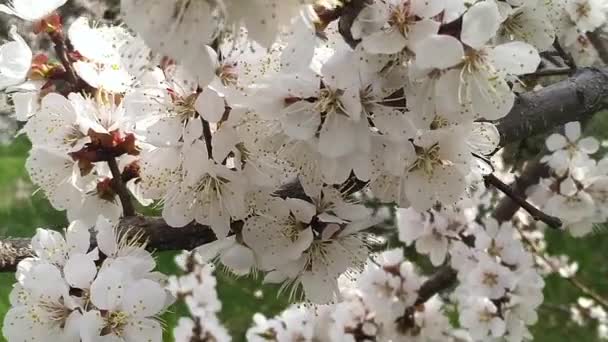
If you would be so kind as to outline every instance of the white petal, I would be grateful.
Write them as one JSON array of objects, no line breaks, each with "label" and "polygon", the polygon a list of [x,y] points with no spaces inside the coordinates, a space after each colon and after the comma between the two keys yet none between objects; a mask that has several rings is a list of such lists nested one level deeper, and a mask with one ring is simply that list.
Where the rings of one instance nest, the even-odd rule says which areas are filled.
[{"label": "white petal", "polygon": [[576,184],[572,178],[568,177],[560,183],[560,193],[565,196],[572,196],[578,192],[578,189]]},{"label": "white petal", "polygon": [[494,124],[490,123],[482,122],[477,122],[473,124],[471,135],[467,138],[467,144],[472,148],[473,152],[483,155],[489,155],[495,151],[499,147],[500,141],[500,134],[497,128]]},{"label": "white petal", "polygon": [[368,36],[364,37],[361,43],[366,52],[374,54],[392,54],[400,52],[406,45],[407,41],[398,30],[391,30],[387,31],[378,31]]},{"label": "white petal", "polygon": [[564,136],[560,134],[554,133],[549,136],[546,141],[546,145],[550,152],[551,151],[556,151],[562,149],[567,146],[568,142]]},{"label": "white petal", "polygon": [[429,18],[433,17],[439,13],[444,10],[446,1],[451,1],[449,0],[411,0],[411,11],[420,17]]},{"label": "white petal", "polygon": [[223,97],[219,95],[216,91],[210,88],[206,88],[197,98],[194,106],[198,113],[206,120],[212,123],[216,123],[220,121],[224,115],[225,109],[225,102]]},{"label": "white petal", "polygon": [[126,325],[124,334],[127,341],[135,341],[158,342],[162,342],[162,328],[159,322],[155,320],[151,319],[142,319],[130,322],[134,324],[128,324]]},{"label": "white petal", "polygon": [[573,143],[577,141],[580,138],[581,134],[581,127],[580,123],[576,121],[577,122],[570,122],[565,125],[565,134],[569,141]]},{"label": "white petal", "polygon": [[115,310],[124,298],[123,275],[117,270],[111,268],[107,268],[101,270],[91,286],[91,302],[98,308],[102,310]]},{"label": "white petal", "polygon": [[71,256],[66,263],[63,271],[67,282],[73,287],[81,289],[87,289],[89,288],[97,273],[97,269],[93,260],[85,254],[76,253]]},{"label": "white petal", "polygon": [[527,74],[536,71],[541,61],[539,53],[533,46],[523,42],[512,42],[500,45],[489,50],[489,57],[492,63],[499,72],[504,74],[519,75]]},{"label": "white petal", "polygon": [[497,6],[494,1],[483,1],[475,4],[464,14],[463,19],[461,35],[461,41],[475,49],[479,49],[481,47],[493,37],[494,37],[500,25],[500,14]]},{"label": "white petal", "polygon": [[156,315],[163,309],[166,295],[165,291],[157,282],[147,279],[140,279],[130,284],[127,288],[124,294],[124,298],[122,304],[122,309],[136,317],[148,317]]},{"label": "white petal", "polygon": [[461,63],[464,57],[464,49],[461,42],[457,39],[451,36],[445,35],[432,35],[418,44],[416,48],[416,64],[422,68],[430,68],[445,69]]},{"label": "white petal", "polygon": [[323,155],[330,158],[335,158],[343,156],[353,151],[356,145],[357,141],[356,127],[352,121],[346,116],[335,113],[327,116],[325,121],[321,129],[319,137],[319,144],[318,151]]},{"label": "white petal", "polygon": [[255,257],[252,250],[242,245],[238,244],[233,245],[221,253],[220,261],[234,273],[237,275],[245,275],[250,273],[252,267],[255,265]]},{"label": "white petal", "polygon": [[587,154],[592,154],[598,151],[600,146],[599,142],[596,138],[592,137],[586,137],[578,141],[577,146],[580,150]]},{"label": "white petal", "polygon": [[309,223],[312,219],[312,217],[316,214],[316,210],[315,206],[311,203],[304,200],[299,199],[295,198],[288,198],[284,201],[289,208],[291,212],[299,222],[305,223]]}]

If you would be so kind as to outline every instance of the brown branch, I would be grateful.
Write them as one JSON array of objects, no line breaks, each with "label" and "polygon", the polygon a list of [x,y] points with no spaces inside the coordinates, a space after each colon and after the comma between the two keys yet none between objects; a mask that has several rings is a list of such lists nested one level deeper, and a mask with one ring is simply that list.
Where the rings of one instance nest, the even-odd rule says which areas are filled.
[{"label": "brown branch", "polygon": [[360,41],[352,36],[351,28],[355,20],[359,14],[366,6],[372,2],[371,0],[350,0],[344,4],[344,8],[342,10],[338,25],[339,31],[344,40],[350,47],[354,49]]},{"label": "brown branch", "polygon": [[49,34],[51,40],[53,44],[54,50],[57,57],[60,61],[62,65],[66,72],[67,77],[66,81],[75,88],[80,83],[80,79],[75,71],[72,66],[72,62],[69,56],[68,52],[69,50],[65,39],[65,35],[60,31],[56,31]]},{"label": "brown branch", "polygon": [[203,128],[203,136],[205,143],[207,152],[207,156],[209,159],[213,159],[213,158],[212,135],[209,122],[206,120],[201,116],[200,118],[202,122]]},{"label": "brown branch", "polygon": [[[139,232],[147,243],[148,249],[152,251],[183,250],[190,250],[217,239],[210,228],[196,223],[192,223],[182,228],[175,228],[168,226],[162,218],[158,217],[150,217],[134,216],[122,219],[117,228],[118,232],[127,232],[134,237]],[[31,238],[9,238],[3,239],[0,243],[0,272],[14,272],[19,261],[34,254],[31,248],[30,242]],[[94,239],[91,244],[95,245]]]},{"label": "brown branch", "polygon": [[608,68],[584,68],[577,71],[572,77],[548,86],[538,91],[529,92],[519,95],[513,108],[507,116],[495,122],[501,135],[501,146],[547,131],[571,121],[581,121],[606,107],[605,101],[608,97]]},{"label": "brown branch", "polygon": [[572,69],[568,67],[563,67],[565,68],[552,68],[540,70],[529,74],[524,75],[524,77],[538,77],[557,76],[570,75],[573,71]]},{"label": "brown branch", "polygon": [[120,200],[123,209],[123,213],[124,217],[130,217],[136,215],[135,209],[132,202],[131,196],[125,184],[122,179],[122,174],[114,157],[110,157],[107,161],[109,167],[112,174],[112,188],[117,194]]},{"label": "brown branch", "polygon": [[436,271],[433,275],[423,283],[418,292],[418,297],[414,305],[419,305],[423,304],[436,294],[449,288],[453,286],[457,279],[457,272],[448,265],[444,265]]},{"label": "brown branch", "polygon": [[14,272],[18,263],[22,260],[33,255],[30,243],[30,239],[12,238],[7,238],[0,241],[0,272]]},{"label": "brown branch", "polygon": [[[510,191],[518,196],[522,197],[522,198],[526,196],[526,191],[529,187],[538,183],[541,178],[545,178],[549,176],[549,168],[537,159],[536,160],[529,162],[524,168],[521,174],[510,186]],[[502,222],[511,220],[520,207],[520,205],[510,197],[507,196],[499,202],[494,211],[494,217],[497,221]]]},{"label": "brown branch", "polygon": [[565,64],[573,70],[577,68],[576,64],[574,60],[571,55],[564,50],[559,42],[560,41],[556,39],[554,42],[553,46],[556,51],[561,58],[562,58]]},{"label": "brown branch", "polygon": [[520,191],[516,191],[496,177],[494,174],[490,174],[483,177],[487,188],[490,184],[499,190],[508,197],[520,207],[527,211],[536,221],[541,221],[547,224],[549,227],[558,229],[562,226],[562,222],[559,218],[546,214],[527,201]]}]

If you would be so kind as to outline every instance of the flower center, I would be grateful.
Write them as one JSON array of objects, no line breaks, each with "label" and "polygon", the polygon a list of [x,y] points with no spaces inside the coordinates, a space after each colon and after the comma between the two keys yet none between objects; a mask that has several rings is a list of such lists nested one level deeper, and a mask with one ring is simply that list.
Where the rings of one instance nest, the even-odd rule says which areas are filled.
[{"label": "flower center", "polygon": [[195,118],[198,114],[194,106],[197,98],[199,94],[192,94],[188,96],[184,97],[179,97],[172,94],[173,98],[173,112],[175,116],[179,117],[182,121],[186,121],[192,118]]},{"label": "flower center", "polygon": [[445,118],[439,115],[436,115],[430,125],[430,129],[433,130],[435,130],[443,128],[448,126],[449,124],[448,120]]},{"label": "flower center", "polygon": [[228,86],[233,86],[237,84],[238,78],[238,74],[236,71],[236,63],[231,64],[225,64],[219,67],[216,73],[223,85]]},{"label": "flower center", "polygon": [[339,97],[344,93],[340,90],[334,91],[328,88],[321,89],[315,107],[315,109],[321,113],[326,114],[334,112],[343,112],[343,108],[340,102]]},{"label": "flower center", "polygon": [[463,69],[471,73],[482,70],[487,68],[486,65],[486,56],[485,52],[478,50],[472,49],[468,49],[465,55],[464,60],[464,67]]},{"label": "flower center", "polygon": [[105,326],[102,330],[101,335],[104,336],[112,333],[113,334],[120,337],[124,334],[124,328],[127,324],[129,320],[129,317],[127,313],[120,311],[110,312],[105,319]]},{"label": "flower center", "polygon": [[434,172],[435,167],[440,165],[444,165],[444,161],[442,161],[439,155],[440,148],[438,144],[434,144],[434,145],[427,149],[418,146],[414,146],[417,156],[417,158],[413,165],[410,167],[409,172],[420,170],[429,177],[432,177]]},{"label": "flower center", "polygon": [[410,13],[409,2],[406,2],[392,7],[388,22],[393,28],[398,30],[403,36],[407,37],[410,30],[410,26],[415,19]]},{"label": "flower center", "polygon": [[503,247],[497,244],[495,240],[493,238],[492,241],[488,249],[488,254],[495,257],[499,257],[502,251],[503,251]]},{"label": "flower center", "polygon": [[483,278],[482,283],[487,286],[490,287],[494,287],[498,285],[498,276],[496,273],[488,272],[484,272],[483,274]]},{"label": "flower center", "polygon": [[486,309],[482,310],[484,311],[479,312],[479,321],[482,322],[486,323],[491,321],[495,316],[494,313],[493,313]]},{"label": "flower center", "polygon": [[581,3],[577,4],[576,13],[579,17],[580,18],[584,17],[588,17],[591,11],[591,8],[589,3],[587,2],[583,2],[585,3]]}]

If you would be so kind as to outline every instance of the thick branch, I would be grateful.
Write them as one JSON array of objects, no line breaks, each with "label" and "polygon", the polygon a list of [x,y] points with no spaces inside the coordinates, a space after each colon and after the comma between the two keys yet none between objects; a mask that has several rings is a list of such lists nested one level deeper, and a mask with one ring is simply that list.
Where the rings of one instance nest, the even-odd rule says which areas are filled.
[{"label": "thick branch", "polygon": [[[152,251],[181,250],[188,250],[193,249],[199,246],[216,240],[215,235],[209,227],[194,223],[181,228],[175,228],[168,226],[162,218],[156,217],[148,217],[135,216],[122,219],[117,229],[120,232],[127,232],[133,236],[138,232],[143,233],[142,237],[147,243],[148,249]],[[34,254],[30,244],[30,238],[11,238],[0,241],[0,272],[14,272],[19,261]],[[240,221],[234,225],[241,225]]]},{"label": "thick branch", "polygon": [[538,91],[521,94],[516,100],[515,105],[509,114],[504,118],[496,122],[501,135],[501,146],[520,140],[526,137],[538,134],[572,121],[579,121],[606,107],[605,101],[608,97],[608,68],[585,68],[580,70],[572,77],[546,87]]},{"label": "thick branch", "polygon": [[30,244],[30,239],[8,238],[4,239],[0,242],[0,272],[13,272],[16,270],[16,266],[18,262],[32,255],[32,252]]},{"label": "thick branch", "polygon": [[423,283],[418,292],[418,297],[416,301],[415,305],[423,304],[436,294],[449,288],[454,285],[457,279],[457,272],[448,265],[445,265],[440,268],[428,279]]}]

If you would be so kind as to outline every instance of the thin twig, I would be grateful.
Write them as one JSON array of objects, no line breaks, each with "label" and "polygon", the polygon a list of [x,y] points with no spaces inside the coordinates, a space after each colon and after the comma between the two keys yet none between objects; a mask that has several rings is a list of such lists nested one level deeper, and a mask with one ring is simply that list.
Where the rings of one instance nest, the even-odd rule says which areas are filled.
[{"label": "thin twig", "polygon": [[79,78],[76,73],[72,66],[72,62],[68,54],[68,50],[64,35],[61,31],[56,31],[49,34],[51,41],[53,42],[55,53],[60,61],[66,72],[67,80],[73,87],[77,86],[79,82]]},{"label": "thin twig", "polygon": [[[565,279],[585,295],[591,298],[608,310],[608,299],[605,298],[586,285],[579,279],[573,275],[574,276],[568,277],[564,277]],[[540,251],[536,245],[526,237],[521,228],[517,227],[522,240],[532,249],[533,253],[543,260],[555,273],[559,273],[559,267],[552,262],[545,254],[544,252]]]},{"label": "thin twig", "polygon": [[521,196],[513,191],[510,187],[499,179],[493,174],[488,175],[484,176],[484,181],[486,182],[486,186],[491,185],[498,189],[524,209],[537,221],[541,221],[545,223],[550,227],[558,229],[562,226],[562,221],[558,218],[547,214],[538,209],[531,204],[525,199]]},{"label": "thin twig", "polygon": [[563,61],[559,60],[560,54],[555,51],[545,51],[540,53],[540,56],[549,62],[551,62],[554,66],[558,67],[562,67],[565,65]]},{"label": "thin twig", "polygon": [[201,118],[203,126],[203,136],[205,141],[208,157],[209,159],[213,159],[212,137],[212,135],[209,123],[207,120],[203,119],[201,115]]},{"label": "thin twig", "polygon": [[566,65],[572,69],[577,69],[577,68],[576,64],[571,55],[564,50],[557,39],[556,39],[553,45],[553,46],[563,60]]},{"label": "thin twig", "polygon": [[123,209],[123,213],[125,217],[135,216],[135,210],[132,202],[131,197],[125,184],[122,180],[122,175],[115,158],[111,157],[112,158],[108,158],[107,162],[110,169],[113,177],[112,182],[112,187],[114,191],[118,194]]},{"label": "thin twig", "polygon": [[572,74],[573,70],[574,69],[567,67],[563,67],[565,68],[553,68],[541,70],[529,74],[523,75],[526,77],[540,77],[553,76],[568,75]]}]

